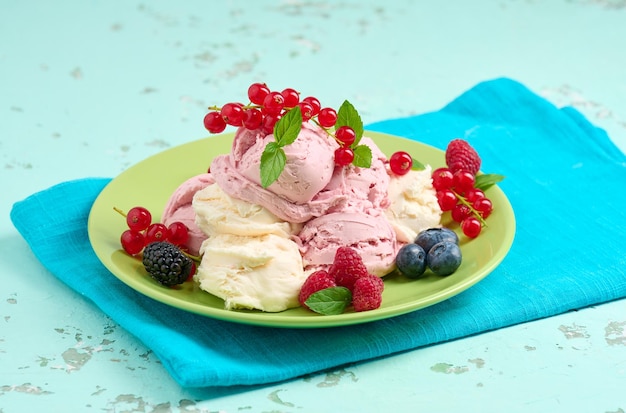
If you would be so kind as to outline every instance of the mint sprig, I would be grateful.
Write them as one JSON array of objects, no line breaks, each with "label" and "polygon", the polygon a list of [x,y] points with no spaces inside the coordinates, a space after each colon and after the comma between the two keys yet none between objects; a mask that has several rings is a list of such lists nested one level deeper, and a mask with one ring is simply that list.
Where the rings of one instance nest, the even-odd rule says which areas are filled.
[{"label": "mint sprig", "polygon": [[275,141],[268,143],[264,149],[260,161],[260,170],[261,184],[263,188],[267,188],[275,181],[276,181],[284,169],[286,162],[286,156],[283,147],[294,142],[300,133],[303,121],[301,111],[299,107],[295,107],[286,113],[274,126],[274,133]]},{"label": "mint sprig", "polygon": [[358,112],[352,104],[347,100],[345,100],[340,107],[337,113],[337,120],[335,126],[336,130],[337,129],[343,126],[347,126],[353,129],[355,133],[355,142],[350,146],[354,149],[359,143],[364,133],[364,128],[362,120]]},{"label": "mint sprig", "polygon": [[[261,184],[263,188],[267,188],[278,179],[286,164],[286,156],[283,148],[296,140],[301,130],[303,119],[300,107],[296,106],[288,111],[284,115],[276,124],[273,131],[275,141],[267,144],[261,156],[260,171]],[[364,132],[363,122],[358,112],[350,102],[345,100],[337,112],[337,119],[335,125],[335,130],[343,126],[351,127],[355,133],[355,140],[350,146],[354,154],[353,165],[364,168],[370,168],[372,160],[372,152],[369,146],[359,144]],[[323,128],[329,135],[333,136],[329,129]]]},{"label": "mint sprig", "polygon": [[414,158],[412,158],[412,163],[411,170],[421,171],[426,169],[426,166]]},{"label": "mint sprig", "polygon": [[352,294],[348,288],[337,286],[323,289],[311,294],[305,303],[312,311],[324,315],[335,315],[342,314],[352,301]]},{"label": "mint sprig", "polygon": [[486,190],[495,184],[503,180],[505,176],[498,174],[482,174],[476,176],[475,181],[475,187],[484,191]]}]

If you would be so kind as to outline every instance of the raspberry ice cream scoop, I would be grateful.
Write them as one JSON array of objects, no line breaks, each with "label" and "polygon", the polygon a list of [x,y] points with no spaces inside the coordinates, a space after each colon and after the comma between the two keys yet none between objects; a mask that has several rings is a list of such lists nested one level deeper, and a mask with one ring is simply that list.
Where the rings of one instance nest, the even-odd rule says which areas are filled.
[{"label": "raspberry ice cream scoop", "polygon": [[224,191],[233,197],[261,205],[283,219],[293,222],[303,222],[315,215],[314,207],[308,204],[331,180],[334,170],[334,152],[338,145],[325,131],[315,125],[303,123],[301,132],[293,143],[284,147],[286,162],[284,169],[276,181],[266,188],[261,187],[260,160],[266,145],[274,140],[273,134],[265,135],[258,131],[249,131],[241,128],[237,131],[230,154],[216,157],[213,161],[211,168],[217,182]]},{"label": "raspberry ice cream scoop", "polygon": [[372,153],[371,164],[369,168],[358,167],[353,165],[336,166],[332,178],[326,187],[314,198],[314,202],[327,202],[335,206],[330,211],[343,210],[360,211],[374,215],[378,215],[381,211],[389,206],[388,189],[390,178],[386,166],[386,157],[371,138],[363,137],[359,144],[368,146]]},{"label": "raspberry ice cream scoop", "polygon": [[388,273],[393,269],[397,250],[397,245],[395,232],[384,215],[373,216],[359,212],[335,212],[308,221],[295,239],[299,245],[306,273],[321,269],[326,269],[332,264],[337,248],[344,246],[352,247],[358,252],[369,272],[378,276],[382,276]]}]

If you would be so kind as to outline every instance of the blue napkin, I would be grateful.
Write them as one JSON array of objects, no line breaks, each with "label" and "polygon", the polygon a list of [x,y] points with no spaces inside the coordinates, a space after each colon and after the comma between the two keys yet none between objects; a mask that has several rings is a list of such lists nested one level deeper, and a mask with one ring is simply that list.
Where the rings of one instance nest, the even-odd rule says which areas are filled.
[{"label": "blue napkin", "polygon": [[602,132],[572,108],[558,109],[513,80],[501,79],[480,83],[437,112],[372,124],[368,129],[412,138],[443,149],[452,138],[463,137],[476,147],[483,160],[482,170],[507,176],[501,184],[517,215],[517,234],[509,255],[491,275],[468,290],[442,303],[402,316],[357,326],[308,330],[267,328],[226,322],[191,314],[151,300],[122,284],[102,266],[89,246],[86,223],[91,204],[110,179],[86,179],[62,183],[16,203],[11,213],[12,220],[43,265],[66,284],[98,305],[104,312],[151,348],[174,378],[186,387],[249,385],[275,382],[350,363],[366,360],[532,320],[612,300],[626,296],[626,243],[622,242],[626,229],[626,158]]}]

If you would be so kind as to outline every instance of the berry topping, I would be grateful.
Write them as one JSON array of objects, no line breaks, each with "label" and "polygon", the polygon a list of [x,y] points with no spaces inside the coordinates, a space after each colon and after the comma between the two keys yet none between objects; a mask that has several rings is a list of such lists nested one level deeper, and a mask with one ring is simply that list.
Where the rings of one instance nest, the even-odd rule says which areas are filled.
[{"label": "berry topping", "polygon": [[145,237],[146,235],[146,244],[158,241],[166,241],[168,236],[168,228],[164,224],[160,223],[152,223],[146,230]]},{"label": "berry topping", "polygon": [[426,253],[420,245],[413,243],[409,243],[400,248],[396,256],[396,265],[399,271],[408,278],[417,278],[424,274],[426,267]]},{"label": "berry topping", "polygon": [[305,302],[312,294],[321,290],[332,287],[337,286],[334,278],[328,274],[328,272],[324,270],[320,270],[315,272],[308,276],[301,288],[298,299],[300,304],[304,307],[308,308]]},{"label": "berry topping", "polygon": [[368,271],[363,262],[361,257],[356,250],[350,247],[339,247],[336,252],[333,263],[328,271],[329,275],[334,278],[337,285],[345,287],[352,291],[355,282],[358,278],[369,275]]},{"label": "berry topping", "polygon": [[135,255],[140,253],[143,249],[145,245],[145,238],[142,232],[137,231],[128,229],[123,232],[120,238],[120,242],[124,250],[130,255]]},{"label": "berry topping", "polygon": [[468,171],[473,175],[477,174],[480,168],[481,160],[478,154],[473,147],[470,146],[468,142],[462,139],[455,139],[450,141],[446,150],[445,156],[448,167],[453,173],[460,170]]},{"label": "berry topping", "polygon": [[211,133],[220,133],[224,131],[227,125],[223,118],[219,112],[213,111],[215,112],[209,112],[204,118],[204,125],[207,130]]},{"label": "berry topping", "polygon": [[299,94],[295,89],[289,88],[285,88],[281,93],[284,99],[284,106],[287,108],[292,108],[298,105],[300,98]]},{"label": "berry topping", "polygon": [[382,293],[384,289],[384,284],[382,279],[374,275],[369,274],[359,278],[355,281],[352,296],[352,304],[356,312],[359,312],[373,310],[379,308],[382,302]]},{"label": "berry topping", "polygon": [[126,221],[129,229],[136,231],[143,231],[150,225],[152,221],[152,217],[150,212],[146,208],[138,206],[139,207],[134,207],[129,210],[126,216]]},{"label": "berry topping", "polygon": [[431,228],[424,230],[419,233],[414,241],[414,243],[422,247],[427,254],[433,246],[438,243],[443,241],[447,241],[459,244],[459,239],[456,233],[450,229],[443,227],[441,228]]},{"label": "berry topping", "polygon": [[417,279],[429,269],[436,275],[445,276],[449,275],[456,271],[461,263],[461,251],[459,245],[459,239],[456,233],[448,228],[443,227],[441,228],[430,228],[420,232],[413,243],[404,245],[398,252],[396,256],[396,266],[399,272],[408,278]]},{"label": "berry topping", "polygon": [[438,202],[442,212],[450,211],[451,219],[460,224],[461,231],[469,238],[474,238],[478,236],[486,225],[486,218],[493,212],[493,204],[484,191],[494,184],[502,180],[504,176],[496,174],[477,174],[480,168],[481,160],[475,150],[465,141],[461,139],[453,139],[448,145],[445,153],[445,157],[447,166],[434,170],[432,174],[432,183],[435,190]]},{"label": "berry topping", "polygon": [[229,102],[222,106],[209,106],[209,112],[204,118],[204,126],[211,133],[222,133],[227,126],[243,127],[248,130],[259,131],[266,135],[273,134],[275,142],[268,142],[262,155],[260,164],[261,184],[265,189],[278,178],[284,169],[286,156],[283,147],[294,142],[301,130],[302,123],[311,121],[346,150],[336,152],[336,165],[343,166],[352,165],[363,168],[370,168],[372,160],[371,147],[359,143],[364,134],[363,123],[356,109],[346,99],[338,110],[328,107],[322,107],[319,99],[312,95],[300,100],[300,94],[296,89],[286,88],[280,91],[270,89],[265,83],[254,83],[248,87],[247,94],[250,102],[245,104]]},{"label": "berry topping", "polygon": [[224,121],[227,125],[236,126],[241,126],[244,118],[243,104],[239,103],[227,103],[221,108],[220,113]]},{"label": "berry topping", "polygon": [[411,170],[413,164],[413,160],[411,156],[407,152],[399,151],[392,154],[389,160],[389,165],[392,172],[397,175],[404,175]]},{"label": "berry topping", "polygon": [[442,276],[446,276],[455,272],[461,264],[462,258],[460,247],[456,243],[448,241],[443,241],[436,244],[428,251],[427,258],[427,264],[433,273]]},{"label": "berry topping", "polygon": [[265,83],[253,83],[248,89],[248,97],[253,104],[259,105],[263,104],[265,98],[270,92],[270,90]]},{"label": "berry topping", "polygon": [[160,241],[166,241],[183,248],[189,239],[189,230],[186,225],[181,222],[173,222],[167,227],[161,223],[151,223],[152,217],[151,213],[144,207],[134,207],[130,209],[128,213],[114,207],[114,210],[126,218],[129,229],[122,233],[120,240],[123,249],[130,255],[136,255],[142,252],[145,246],[153,242]]},{"label": "berry topping", "polygon": [[335,136],[340,145],[345,146],[349,146],[353,144],[356,138],[356,134],[354,130],[350,127],[345,125],[338,128],[335,133]]},{"label": "berry topping", "polygon": [[183,283],[188,279],[194,267],[193,261],[182,253],[180,249],[174,245],[168,242],[154,242],[147,245],[144,251],[142,261],[145,268],[152,278],[164,286],[171,286]]},{"label": "berry topping", "polygon": [[335,163],[340,166],[343,166],[351,164],[354,158],[354,153],[352,149],[348,147],[341,147],[336,149],[334,155],[335,159]]},{"label": "berry topping", "polygon": [[321,109],[318,115],[318,121],[322,127],[327,128],[333,127],[337,120],[337,112],[332,108],[327,107]]},{"label": "berry topping", "polygon": [[467,237],[472,238],[476,238],[480,233],[482,229],[482,225],[478,219],[472,216],[463,219],[461,223],[461,228],[463,232]]}]

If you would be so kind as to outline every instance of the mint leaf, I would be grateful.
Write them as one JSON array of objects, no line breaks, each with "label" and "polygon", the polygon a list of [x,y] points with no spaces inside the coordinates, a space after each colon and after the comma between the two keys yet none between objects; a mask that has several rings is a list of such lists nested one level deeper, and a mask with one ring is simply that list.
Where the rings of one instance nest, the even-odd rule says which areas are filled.
[{"label": "mint leaf", "polygon": [[260,161],[260,170],[261,184],[263,188],[266,188],[278,179],[284,168],[286,163],[286,156],[284,151],[277,142],[269,142],[264,149]]},{"label": "mint leaf", "polygon": [[505,178],[503,175],[495,174],[482,174],[476,176],[475,187],[484,191]]},{"label": "mint leaf", "polygon": [[294,142],[298,136],[301,130],[303,120],[300,107],[296,106],[285,114],[275,125],[273,133],[277,143],[281,147],[288,145]]},{"label": "mint leaf", "polygon": [[363,135],[364,131],[363,123],[360,116],[358,112],[354,107],[349,101],[345,100],[339,109],[337,113],[337,120],[335,126],[335,130],[343,126],[347,126],[353,129],[355,133],[356,137],[354,142],[352,145],[353,147],[357,146],[359,142]]},{"label": "mint leaf", "polygon": [[418,171],[423,170],[426,168],[425,165],[420,162],[414,158],[412,158],[412,165],[411,170],[416,170]]},{"label": "mint leaf", "polygon": [[317,291],[309,296],[305,303],[312,311],[325,315],[335,315],[343,313],[352,300],[352,294],[348,288],[336,286],[338,287],[331,287]]},{"label": "mint leaf", "polygon": [[367,168],[371,167],[372,155],[371,148],[366,145],[359,145],[353,148],[354,155],[354,159],[352,164],[358,167]]}]

